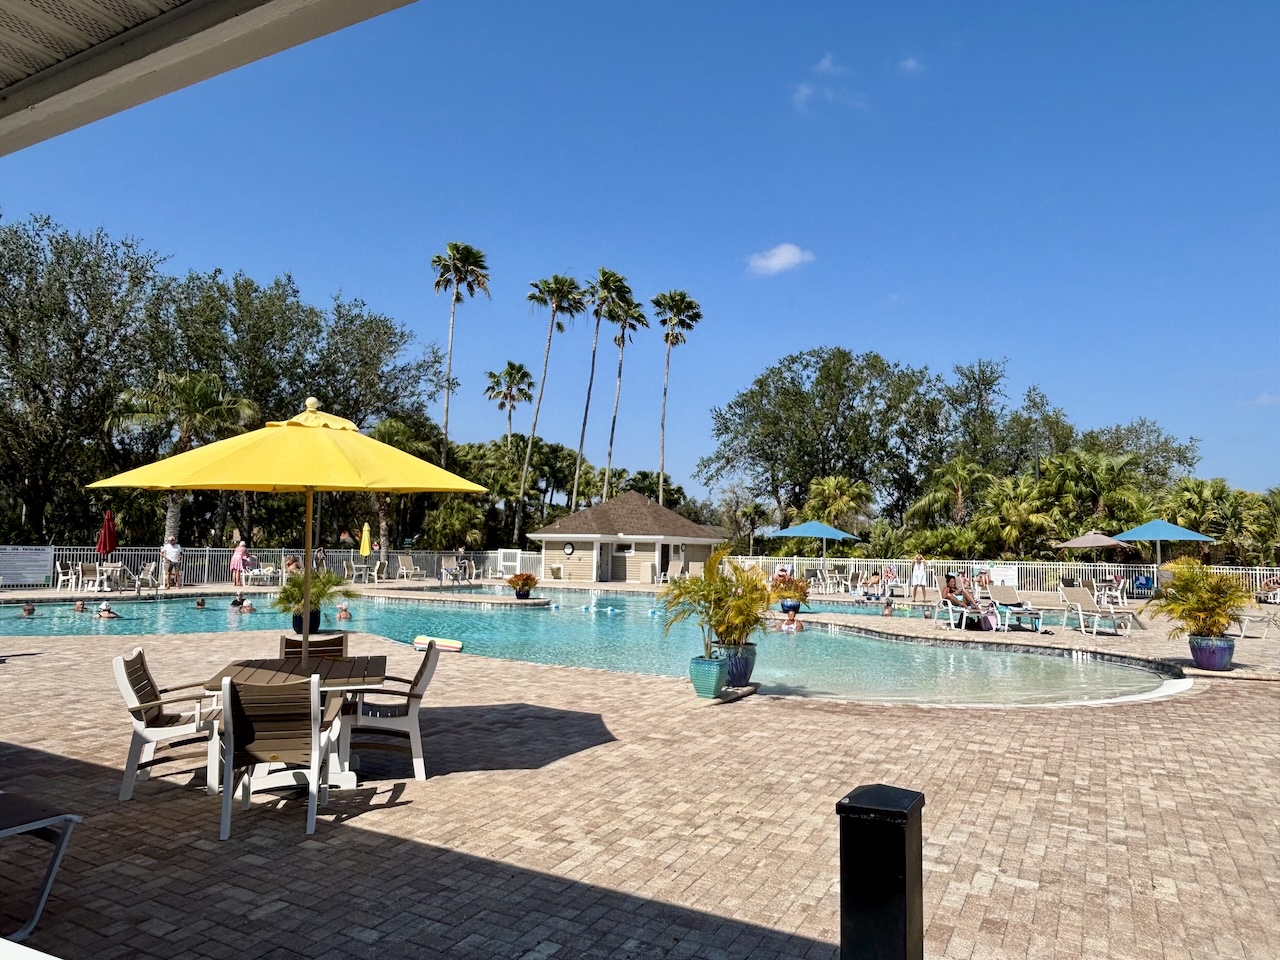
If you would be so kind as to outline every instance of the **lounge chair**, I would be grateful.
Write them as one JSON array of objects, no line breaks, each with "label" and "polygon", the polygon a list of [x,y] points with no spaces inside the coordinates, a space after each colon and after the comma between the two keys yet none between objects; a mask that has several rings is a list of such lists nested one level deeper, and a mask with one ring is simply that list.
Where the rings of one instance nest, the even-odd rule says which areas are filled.
[{"label": "lounge chair", "polygon": [[278,580],[278,574],[274,565],[265,565],[243,570],[242,579],[246,586],[259,583],[270,584]]},{"label": "lounge chair", "polygon": [[141,568],[138,574],[134,575],[126,569],[125,571],[133,581],[136,588],[140,591],[143,586],[155,588],[159,586],[159,580],[157,574],[157,567],[158,565],[156,561],[150,561]]},{"label": "lounge chair", "polygon": [[683,566],[683,560],[673,560],[669,561],[666,571],[660,574],[658,583],[668,583],[682,576]]},{"label": "lounge chair", "polygon": [[[59,866],[69,844],[74,826],[82,820],[80,816],[49,807],[37,801],[19,794],[0,791],[0,838],[29,834],[54,846],[31,914],[22,927],[4,938],[16,943],[27,938],[36,926],[51,891]],[[13,949],[18,952],[29,953],[18,948]]]},{"label": "lounge chair", "polygon": [[281,684],[236,684],[227,676],[222,681],[223,720],[222,724],[223,788],[220,840],[230,837],[232,800],[237,790],[241,793],[242,805],[247,810],[251,797],[254,767],[266,764],[283,764],[298,768],[295,774],[308,787],[307,835],[314,834],[318,801],[328,804],[327,776],[330,759],[337,757],[339,720],[344,698],[332,696],[322,713],[318,675],[312,675],[309,679]]},{"label": "lounge chair", "polygon": [[1065,603],[1066,601],[1066,596],[1064,592],[1067,588],[1077,588],[1081,586],[1079,578],[1062,576],[1059,580],[1058,591],[1060,599]]},{"label": "lounge chair", "polygon": [[102,587],[100,576],[99,565],[95,563],[79,563],[78,585],[79,589],[92,592],[98,592]]},{"label": "lounge chair", "polygon": [[1250,623],[1257,622],[1263,624],[1263,631],[1261,637],[1263,641],[1267,640],[1271,626],[1280,626],[1280,617],[1269,614],[1259,614],[1255,615],[1241,615],[1237,620],[1240,639],[1244,638]]},{"label": "lounge chair", "polygon": [[983,614],[981,609],[959,606],[942,597],[940,589],[935,586],[927,590],[927,601],[933,604],[933,619],[937,622],[941,622],[945,613],[948,624],[951,628],[964,628],[968,620],[981,618]]},{"label": "lounge chair", "polygon": [[411,555],[401,555],[397,558],[398,564],[396,579],[425,579],[426,575],[425,571],[415,563]]},{"label": "lounge chair", "polygon": [[386,682],[404,685],[403,690],[383,689],[360,696],[350,735],[352,741],[359,740],[362,747],[375,749],[402,748],[402,744],[366,740],[362,735],[374,734],[407,738],[415,776],[419,780],[426,780],[419,715],[423,698],[436,669],[440,651],[433,638],[426,643],[422,660],[412,680],[389,675]]},{"label": "lounge chair", "polygon": [[[308,640],[308,657],[338,659],[345,659],[348,655],[348,632],[342,631],[333,633],[311,634]],[[279,655],[281,659],[302,656],[302,639],[298,636],[282,635],[280,639],[280,650]]]},{"label": "lounge chair", "polygon": [[702,561],[690,561],[685,576],[692,578],[702,578],[704,574],[705,563]]},{"label": "lounge chair", "polygon": [[1016,588],[993,583],[988,588],[990,599],[996,606],[997,614],[1001,619],[1003,626],[1007,629],[1011,621],[1015,621],[1021,626],[1028,621],[1036,632],[1041,631],[1043,623],[1043,613],[1028,602],[1021,598]]},{"label": "lounge chair", "polygon": [[1260,591],[1255,594],[1255,601],[1259,603],[1272,604],[1280,604],[1280,588],[1273,591]]},{"label": "lounge chair", "polygon": [[388,561],[384,560],[380,560],[374,566],[370,575],[374,584],[376,584],[387,579]]},{"label": "lounge chair", "polygon": [[[149,670],[143,649],[138,646],[129,657],[119,656],[112,661],[115,678],[132,718],[133,731],[119,797],[122,802],[131,799],[136,779],[147,779],[150,766],[173,760],[204,756],[208,775],[207,790],[212,794],[217,790],[218,748],[216,732],[220,712],[201,682],[165,688],[159,688]],[[177,704],[193,705],[187,712],[175,713],[166,709]],[[198,692],[177,696],[169,696],[177,691],[194,689]],[[202,747],[197,751],[174,752],[198,744]],[[164,750],[157,756],[158,747]]]},{"label": "lounge chair", "polygon": [[[1074,613],[1078,619],[1080,632],[1097,636],[1100,621],[1110,621],[1114,632],[1120,635],[1129,636],[1135,620],[1130,610],[1117,610],[1113,604],[1098,605],[1092,593],[1083,587],[1060,586],[1059,591],[1063,598],[1065,605],[1063,619],[1064,628],[1068,626],[1069,617]],[[1092,620],[1092,629],[1088,628]]]}]

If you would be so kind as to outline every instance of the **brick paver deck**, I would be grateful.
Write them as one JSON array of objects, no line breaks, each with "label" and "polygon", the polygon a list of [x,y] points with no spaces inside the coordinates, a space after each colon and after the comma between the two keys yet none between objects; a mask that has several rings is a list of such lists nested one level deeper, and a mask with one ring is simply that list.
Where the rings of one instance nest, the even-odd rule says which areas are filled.
[{"label": "brick paver deck", "polygon": [[[116,802],[129,725],[110,673],[110,658],[133,647],[129,639],[0,639],[0,783],[85,814],[32,947],[63,957],[835,958],[839,950],[835,800],[859,783],[884,782],[924,791],[926,952],[932,958],[1269,958],[1280,938],[1280,684],[1198,678],[1191,693],[1153,702],[1080,708],[957,709],[862,705],[758,696],[717,708],[699,704],[684,681],[445,655],[429,694],[424,728],[429,780],[405,780],[409,764],[394,754],[365,754],[365,787],[333,796],[313,838],[305,838],[303,801],[262,798],[234,817],[231,841],[217,842],[218,805],[181,766],[138,785],[133,802]],[[141,638],[161,684],[210,676],[233,658],[272,655],[274,633]],[[0,843],[0,914],[7,923],[43,849],[26,840]],[[392,672],[411,671],[413,652],[374,637],[355,636],[353,653],[389,652]]]}]

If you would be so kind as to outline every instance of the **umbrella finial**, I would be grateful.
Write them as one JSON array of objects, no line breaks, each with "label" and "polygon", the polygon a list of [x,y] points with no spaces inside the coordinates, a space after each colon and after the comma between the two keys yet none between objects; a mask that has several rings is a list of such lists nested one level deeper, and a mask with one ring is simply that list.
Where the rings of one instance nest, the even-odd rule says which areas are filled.
[{"label": "umbrella finial", "polygon": [[319,409],[319,402],[317,398],[313,397],[308,397],[305,402],[306,411],[315,411]]}]

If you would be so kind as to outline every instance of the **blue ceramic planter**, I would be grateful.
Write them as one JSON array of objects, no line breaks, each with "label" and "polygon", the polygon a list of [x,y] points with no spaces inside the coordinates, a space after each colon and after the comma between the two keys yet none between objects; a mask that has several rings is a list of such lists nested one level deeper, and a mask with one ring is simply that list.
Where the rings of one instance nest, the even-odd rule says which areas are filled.
[{"label": "blue ceramic planter", "polygon": [[1216,671],[1225,671],[1230,669],[1235,644],[1234,639],[1225,637],[1205,637],[1189,636],[1189,645],[1194,665],[1202,669]]},{"label": "blue ceramic planter", "polygon": [[757,650],[755,643],[747,643],[742,645],[726,646],[718,644],[714,645],[724,659],[727,665],[727,677],[725,682],[727,687],[744,687],[748,685],[753,671]]},{"label": "blue ceramic planter", "polygon": [[690,660],[690,679],[699,698],[715,699],[720,696],[724,688],[727,671],[727,661],[720,658],[695,657]]},{"label": "blue ceramic planter", "polygon": [[796,599],[783,599],[781,602],[781,610],[785,613],[794,612],[798,613],[801,605],[800,601]]}]

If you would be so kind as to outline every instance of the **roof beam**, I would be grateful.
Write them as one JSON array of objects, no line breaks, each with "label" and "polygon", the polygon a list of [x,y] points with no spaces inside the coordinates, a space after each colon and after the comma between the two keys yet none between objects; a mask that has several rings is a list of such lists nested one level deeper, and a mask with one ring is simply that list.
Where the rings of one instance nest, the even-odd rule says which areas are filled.
[{"label": "roof beam", "polygon": [[0,157],[15,151],[259,59],[408,4],[414,0],[192,0],[137,27],[8,87],[0,96]]}]

